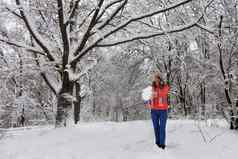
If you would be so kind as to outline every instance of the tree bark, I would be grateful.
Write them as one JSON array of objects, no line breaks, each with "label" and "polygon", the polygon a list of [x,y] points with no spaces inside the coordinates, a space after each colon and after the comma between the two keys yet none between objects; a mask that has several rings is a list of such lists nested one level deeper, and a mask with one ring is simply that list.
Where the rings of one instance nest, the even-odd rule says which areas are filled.
[{"label": "tree bark", "polygon": [[62,89],[61,90],[57,98],[58,98],[57,109],[56,121],[55,126],[57,127],[61,127],[65,126],[65,127],[72,124],[73,116],[73,111],[72,113],[73,107],[73,88],[74,84],[73,82],[69,80],[69,76],[67,71],[66,71],[62,73],[63,79]]},{"label": "tree bark", "polygon": [[205,82],[203,82],[200,84],[201,94],[200,92],[201,104],[201,117],[204,118],[205,118],[205,102],[206,104],[205,97],[206,97],[205,92]]},{"label": "tree bark", "polygon": [[75,82],[75,91],[76,101],[74,103],[74,123],[77,124],[80,120],[80,109],[81,111],[80,107],[81,109],[80,105],[81,107],[80,102],[81,104],[80,88],[81,88],[79,83]]},{"label": "tree bark", "polygon": [[[223,63],[223,55],[221,42],[222,36],[222,32],[221,27],[222,29],[223,16],[220,16],[219,31],[219,43],[217,45],[219,53],[219,63],[220,67],[223,77],[224,81],[225,79],[225,83],[226,85],[226,81],[228,77],[227,78]],[[229,92],[229,90],[226,86],[224,90],[225,92],[225,96],[228,104],[231,109],[230,110],[230,129],[234,129],[235,121],[234,117],[231,117],[235,114],[232,108],[233,108],[232,103],[232,102]]]}]

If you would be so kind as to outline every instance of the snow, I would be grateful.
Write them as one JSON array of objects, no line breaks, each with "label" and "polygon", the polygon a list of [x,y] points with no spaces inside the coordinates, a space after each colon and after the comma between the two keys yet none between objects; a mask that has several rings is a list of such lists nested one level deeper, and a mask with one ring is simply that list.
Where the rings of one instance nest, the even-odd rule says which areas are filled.
[{"label": "snow", "polygon": [[82,70],[81,69],[80,73],[75,73],[72,69],[70,65],[67,65],[67,67],[66,71],[68,72],[69,76],[69,80],[71,81],[75,81],[79,80],[82,76],[86,74],[91,70],[97,65],[97,61],[96,59],[88,58],[88,62],[90,61],[91,63],[86,65],[85,63],[84,66]]},{"label": "snow", "polygon": [[8,4],[12,4],[12,1],[10,0],[2,0],[2,2]]},{"label": "snow", "polygon": [[157,159],[161,158],[166,159],[217,159],[236,158],[237,155],[236,150],[238,146],[238,135],[237,131],[228,130],[227,125],[220,126],[220,121],[201,122],[189,120],[169,120],[167,130],[167,147],[165,150],[159,149],[154,145],[154,139],[151,121],[136,121],[120,123],[107,122],[97,123],[82,123],[74,127],[53,129],[52,127],[47,127],[35,130],[35,129],[22,130],[20,136],[18,132],[12,133],[0,141],[0,159],[96,159],[148,159]]},{"label": "snow", "polygon": [[198,46],[196,41],[191,41],[190,43],[190,47],[191,51],[194,51],[198,49]]},{"label": "snow", "polygon": [[151,86],[147,86],[146,88],[142,90],[142,99],[145,101],[147,101],[151,99],[152,95],[152,87]]}]

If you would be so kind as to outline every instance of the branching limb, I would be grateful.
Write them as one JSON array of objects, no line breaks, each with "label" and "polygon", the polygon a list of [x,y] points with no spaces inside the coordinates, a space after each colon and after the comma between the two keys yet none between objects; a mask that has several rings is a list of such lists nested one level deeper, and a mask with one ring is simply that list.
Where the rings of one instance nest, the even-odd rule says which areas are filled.
[{"label": "branching limb", "polygon": [[[155,11],[145,14],[135,17],[131,18],[120,25],[102,36],[99,38],[94,42],[86,48],[84,50],[82,46],[83,45],[79,46],[74,55],[76,55],[70,62],[70,63],[74,63],[80,59],[82,57],[87,54],[88,51],[95,47],[100,42],[114,33],[120,30],[121,30],[127,26],[131,23],[145,18],[150,17],[157,14],[162,13],[180,6],[190,2],[193,0],[183,0],[183,1],[173,4],[165,8],[161,9],[159,9]],[[159,34],[155,36],[157,36],[161,34],[160,32]],[[154,37],[155,35],[151,36]],[[123,42],[127,42],[127,39],[126,41]],[[195,25],[194,23],[193,27]],[[163,32],[162,36],[164,34]],[[142,38],[144,37],[143,35]],[[78,53],[81,52],[80,54]],[[130,41],[132,41],[131,39]],[[86,44],[86,41],[85,42]]]},{"label": "branching limb", "polygon": [[[19,8],[20,14],[25,24],[27,29],[32,36],[36,42],[44,51],[47,55],[48,59],[51,61],[56,61],[56,60],[52,54],[51,55],[50,48],[46,43],[41,36],[34,27],[32,22],[31,21],[27,16],[25,13],[23,8]],[[16,4],[17,6],[21,6],[20,0],[16,0]]]},{"label": "branching limb", "polygon": [[70,46],[68,34],[67,30],[67,26],[64,22],[65,18],[64,15],[64,11],[63,0],[57,0],[58,10],[58,17],[60,30],[61,36],[61,38],[63,42],[63,49],[64,47],[63,56],[63,66],[67,65],[69,56],[69,50]]},{"label": "branching limb", "polygon": [[98,27],[98,31],[99,30],[103,29],[106,25],[108,25],[111,20],[117,15],[119,11],[121,11],[124,6],[125,6],[128,1],[129,0],[124,0],[123,3],[122,3],[114,10],[110,16],[106,18],[106,20]]},{"label": "branching limb", "polygon": [[104,0],[100,0],[98,4],[97,8],[96,8],[91,20],[88,27],[81,40],[81,41],[78,46],[74,52],[74,55],[77,55],[84,47],[90,35],[90,32],[95,24],[96,24],[96,19],[103,4]]},{"label": "branching limb", "polygon": [[25,45],[18,42],[12,42],[7,40],[1,39],[0,40],[0,41],[9,45],[25,49],[26,50],[34,53],[39,54],[46,56],[47,56],[47,54],[41,51],[40,52],[38,48],[37,48]]},{"label": "branching limb", "polygon": [[100,19],[105,13],[108,9],[114,5],[123,1],[124,0],[116,0],[114,1],[113,1],[104,7],[104,9],[100,12],[98,18],[97,16],[97,21],[101,20]]},{"label": "branching limb", "polygon": [[80,31],[80,28],[84,25],[87,20],[95,10],[94,8],[91,12],[90,10],[90,13],[85,17],[84,18],[82,21],[78,26],[78,30],[77,30],[71,33],[74,34]]},{"label": "branching limb", "polygon": [[14,15],[21,19],[22,19],[22,16],[17,13],[13,10],[8,7],[6,7],[7,10]]},{"label": "branching limb", "polygon": [[75,15],[76,12],[78,8],[78,6],[81,0],[75,0],[77,1],[73,3],[73,6],[70,13],[68,18],[65,24],[67,26],[69,23],[70,25],[70,22]]},{"label": "branching limb", "polygon": [[169,33],[171,34],[172,33],[180,32],[191,28],[195,26],[196,26],[197,22],[196,20],[195,22],[193,22],[189,24],[181,26],[179,26],[176,28],[171,30],[156,32],[157,33],[148,34],[138,35],[134,37],[122,40],[119,41],[106,44],[97,44],[97,47],[108,47],[117,45],[129,42],[136,40],[143,39],[147,39],[158,36],[165,35]]}]

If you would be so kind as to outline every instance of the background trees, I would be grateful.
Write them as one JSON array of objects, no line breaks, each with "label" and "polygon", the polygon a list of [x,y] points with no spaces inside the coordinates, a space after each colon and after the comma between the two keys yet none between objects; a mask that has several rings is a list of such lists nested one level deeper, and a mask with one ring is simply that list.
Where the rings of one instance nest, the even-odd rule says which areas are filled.
[{"label": "background trees", "polygon": [[[28,110],[32,109],[32,118],[36,119],[33,112],[42,112],[38,119],[44,119],[53,123],[56,115],[55,126],[65,126],[72,123],[76,123],[80,120],[96,120],[103,119],[119,121],[123,120],[144,119],[148,117],[140,99],[140,91],[151,82],[153,71],[160,71],[166,81],[171,83],[172,90],[170,97],[170,103],[174,115],[181,115],[190,116],[203,119],[209,116],[211,111],[216,115],[220,112],[230,121],[229,111],[232,116],[232,127],[236,127],[234,121],[236,117],[237,93],[237,55],[236,42],[237,4],[235,0],[229,3],[224,0],[203,0],[195,1],[189,0],[179,1],[141,1],[114,0],[110,1],[98,0],[85,1],[81,0],[32,1],[16,0],[2,3],[0,20],[3,22],[0,28],[1,75],[1,85],[6,86],[1,88],[2,93],[1,108],[5,115],[20,109],[19,113],[12,116],[18,116]],[[15,101],[15,98],[25,102],[30,98],[32,108],[25,108],[25,104],[16,108],[17,103],[11,102],[11,111],[5,109],[8,101]],[[13,119],[9,119],[10,124]]]}]

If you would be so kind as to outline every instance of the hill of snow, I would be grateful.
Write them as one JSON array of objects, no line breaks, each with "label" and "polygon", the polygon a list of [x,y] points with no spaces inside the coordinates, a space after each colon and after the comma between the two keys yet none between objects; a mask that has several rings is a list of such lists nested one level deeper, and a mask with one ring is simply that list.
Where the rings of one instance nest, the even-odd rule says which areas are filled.
[{"label": "hill of snow", "polygon": [[6,135],[4,139],[0,140],[0,159],[160,159],[222,159],[237,158],[238,136],[238,131],[230,131],[226,126],[222,127],[217,125],[215,121],[204,123],[196,121],[180,120],[169,120],[167,130],[167,148],[164,150],[158,149],[154,144],[154,136],[151,121],[138,121],[119,123],[108,122],[100,123],[83,123],[74,127],[55,129],[52,127],[43,127],[39,129],[34,128],[30,130],[24,130],[12,131]]}]

